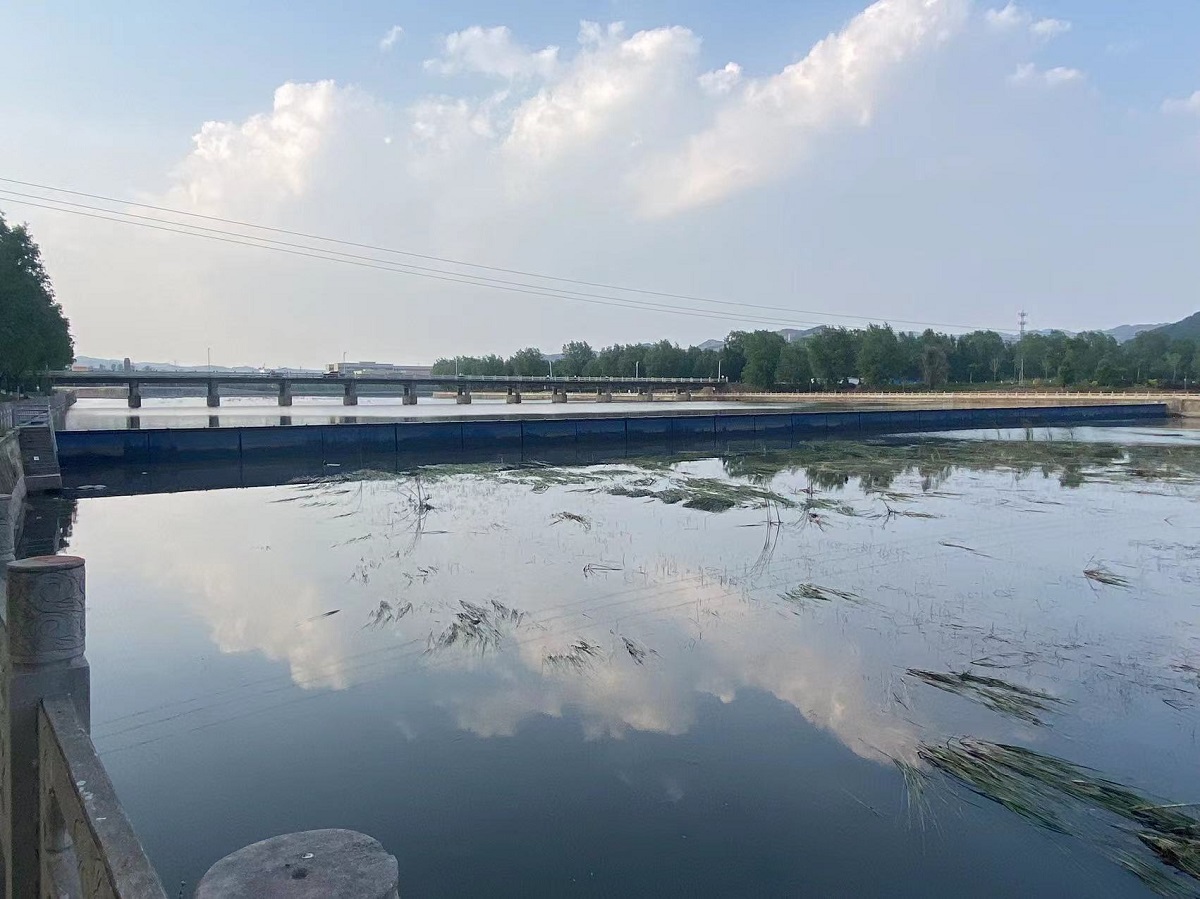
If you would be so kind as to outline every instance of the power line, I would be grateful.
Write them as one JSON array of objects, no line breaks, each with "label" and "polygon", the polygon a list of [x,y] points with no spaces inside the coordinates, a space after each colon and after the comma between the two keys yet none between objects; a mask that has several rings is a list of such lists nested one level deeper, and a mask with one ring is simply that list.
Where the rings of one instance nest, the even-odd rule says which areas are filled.
[{"label": "power line", "polygon": [[[671,299],[792,314],[868,322],[878,320],[910,325],[975,330],[976,326],[951,323],[903,319],[886,316],[877,317],[802,309],[713,298],[590,281],[483,264],[346,240],[305,232],[269,226],[80,191],[16,179],[0,177],[0,182],[161,212],[344,246],[441,263],[543,280]],[[37,197],[52,202],[67,202],[48,197]],[[249,235],[244,235],[253,239],[264,239]],[[180,222],[170,223],[193,227]]]},{"label": "power line", "polygon": [[[195,229],[200,227],[172,221],[175,227],[117,217],[127,214],[90,207],[94,212],[64,208],[10,196],[4,191],[0,191],[0,198],[13,203],[79,216],[227,243],[388,272],[550,298],[600,305],[733,322],[788,326],[800,324],[828,326],[826,322],[807,321],[792,319],[764,318],[713,311],[696,310],[654,303],[555,290],[534,285],[521,285],[517,282],[493,283],[499,279],[488,279],[466,273],[453,273],[415,270],[408,265],[363,257],[353,258],[349,255],[314,247],[296,249],[275,245],[283,242],[264,243],[269,239],[205,228],[215,233],[204,233]],[[51,203],[64,202],[42,197]]]}]

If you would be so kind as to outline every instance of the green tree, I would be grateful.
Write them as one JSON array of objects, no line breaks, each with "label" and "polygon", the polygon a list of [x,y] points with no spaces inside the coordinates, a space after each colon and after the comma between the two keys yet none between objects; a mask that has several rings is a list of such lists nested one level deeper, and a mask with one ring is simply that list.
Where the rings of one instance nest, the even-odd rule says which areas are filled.
[{"label": "green tree", "polygon": [[949,370],[948,358],[945,348],[937,342],[927,342],[923,349],[921,359],[922,374],[925,385],[932,388],[944,385],[947,381]]},{"label": "green tree", "polygon": [[68,323],[55,297],[51,282],[42,262],[39,248],[23,225],[10,227],[0,213],[0,390],[18,391],[36,385],[40,371],[66,369],[74,359],[74,349]]},{"label": "green tree", "polygon": [[559,365],[562,376],[579,376],[584,374],[588,366],[596,357],[596,353],[587,342],[579,341],[572,341],[564,345],[562,349],[563,357]]},{"label": "green tree", "polygon": [[531,347],[519,350],[507,360],[506,366],[508,373],[516,376],[533,377],[548,375],[549,367],[540,349]]},{"label": "green tree", "polygon": [[808,356],[808,351],[803,341],[794,341],[786,344],[781,350],[775,374],[775,380],[778,385],[804,390],[811,389],[812,374]]},{"label": "green tree", "polygon": [[760,330],[740,335],[746,361],[741,380],[748,385],[765,390],[773,388],[781,354],[788,342],[779,334],[773,331]]},{"label": "green tree", "polygon": [[853,333],[842,328],[825,328],[806,339],[813,376],[828,386],[837,386],[855,374],[857,352],[856,348],[857,340]]},{"label": "green tree", "polygon": [[857,370],[860,378],[868,385],[877,386],[889,383],[900,376],[901,362],[899,343],[894,332],[889,325],[879,326],[871,324],[864,332],[860,332],[857,359]]}]

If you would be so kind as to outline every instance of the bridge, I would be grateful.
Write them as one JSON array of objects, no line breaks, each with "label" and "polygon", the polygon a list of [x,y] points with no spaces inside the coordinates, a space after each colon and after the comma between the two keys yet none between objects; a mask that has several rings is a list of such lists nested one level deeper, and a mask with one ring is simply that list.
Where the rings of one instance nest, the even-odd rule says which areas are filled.
[{"label": "bridge", "polygon": [[721,391],[728,383],[724,378],[554,377],[542,376],[465,376],[448,375],[408,376],[382,375],[357,376],[260,372],[255,373],[148,371],[118,372],[94,371],[85,372],[58,371],[46,373],[48,380],[56,386],[69,387],[106,386],[127,387],[129,408],[141,408],[144,387],[194,387],[206,389],[208,407],[219,407],[222,387],[262,386],[276,391],[279,406],[291,406],[294,395],[324,395],[341,387],[344,406],[358,405],[359,388],[370,386],[374,395],[399,396],[403,405],[416,405],[418,387],[454,390],[458,404],[470,404],[473,390],[504,391],[508,403],[520,403],[524,391],[550,391],[552,402],[567,402],[567,392],[584,393],[593,392],[599,402],[610,402],[614,391],[635,392],[649,400],[656,391],[686,395],[695,390]]}]

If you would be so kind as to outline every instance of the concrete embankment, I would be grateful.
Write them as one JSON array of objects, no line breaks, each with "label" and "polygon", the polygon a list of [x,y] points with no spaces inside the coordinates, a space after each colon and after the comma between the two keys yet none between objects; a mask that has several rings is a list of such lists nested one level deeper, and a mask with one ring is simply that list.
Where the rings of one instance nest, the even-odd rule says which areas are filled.
[{"label": "concrete embankment", "polygon": [[724,395],[722,399],[738,402],[796,404],[836,407],[888,408],[898,406],[917,409],[945,408],[952,409],[1072,406],[1106,404],[1131,404],[1164,403],[1170,415],[1191,418],[1200,417],[1200,394],[1170,392],[1124,393],[1074,392],[994,392],[972,391],[922,392],[886,392],[854,391],[850,392],[769,393],[741,392]]}]

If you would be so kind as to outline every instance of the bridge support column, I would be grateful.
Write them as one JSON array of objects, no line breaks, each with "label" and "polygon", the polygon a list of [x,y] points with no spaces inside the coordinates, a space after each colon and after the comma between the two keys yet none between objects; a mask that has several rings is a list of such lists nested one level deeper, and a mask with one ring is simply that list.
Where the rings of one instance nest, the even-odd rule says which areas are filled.
[{"label": "bridge support column", "polygon": [[552,388],[551,403],[568,403],[568,397],[565,388]]},{"label": "bridge support column", "polygon": [[506,403],[511,404],[520,404],[522,401],[522,397],[520,391],[515,388],[510,386],[507,389]]},{"label": "bridge support column", "polygon": [[686,402],[692,400],[691,391],[686,389],[678,389],[675,396],[676,401],[682,401]]},{"label": "bridge support column", "polygon": [[410,385],[405,385],[403,388],[403,392],[401,400],[401,405],[417,405],[417,396],[414,388]]},{"label": "bridge support column", "polygon": [[457,388],[456,399],[456,403],[462,405],[471,404],[472,400],[471,394],[468,388],[467,388],[461,386]]},{"label": "bridge support column", "polygon": [[285,381],[281,381],[279,385],[278,398],[278,406],[291,406],[293,403],[292,388],[291,382]]},{"label": "bridge support column", "polygon": [[597,390],[596,399],[597,403],[609,403],[613,401],[612,392],[602,388]]},{"label": "bridge support column", "polygon": [[130,382],[128,396],[128,407],[136,409],[142,407],[142,396],[140,390],[140,384],[137,382]]},{"label": "bridge support column", "polygon": [[647,402],[653,402],[653,391],[649,386],[645,386],[638,389],[639,400]]},{"label": "bridge support column", "polygon": [[220,397],[218,385],[216,381],[210,380],[207,386],[207,397],[206,402],[208,407],[213,408],[220,406]]},{"label": "bridge support column", "polygon": [[343,403],[344,406],[354,406],[358,405],[357,385],[353,381],[345,384],[344,388]]},{"label": "bridge support column", "polygon": [[60,816],[44,814],[40,768],[39,708],[44,700],[70,698],[85,731],[90,726],[90,679],[85,653],[84,559],[59,555],[25,559],[7,564],[6,656],[0,675],[4,680],[0,710],[0,745],[6,768],[0,787],[0,832],[6,864],[7,896],[20,897],[49,895],[49,885],[42,880],[43,870],[54,870],[56,858],[41,859],[41,853],[69,847]]}]

